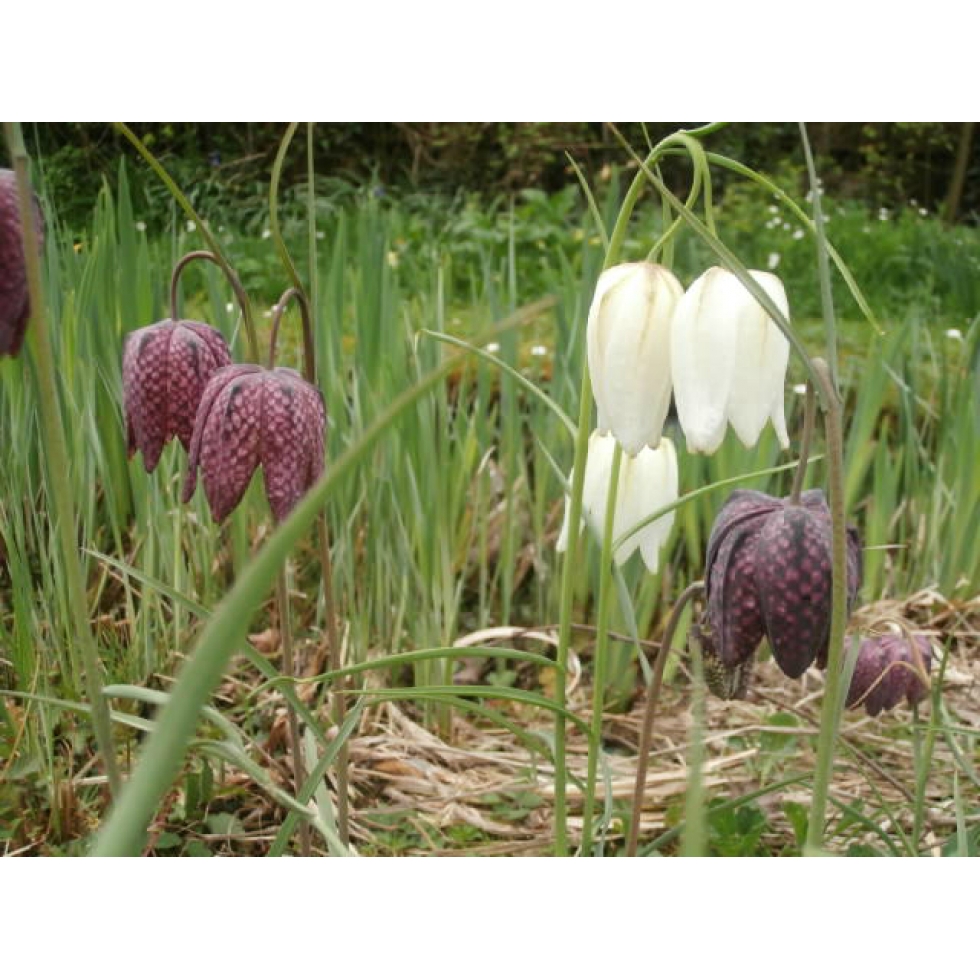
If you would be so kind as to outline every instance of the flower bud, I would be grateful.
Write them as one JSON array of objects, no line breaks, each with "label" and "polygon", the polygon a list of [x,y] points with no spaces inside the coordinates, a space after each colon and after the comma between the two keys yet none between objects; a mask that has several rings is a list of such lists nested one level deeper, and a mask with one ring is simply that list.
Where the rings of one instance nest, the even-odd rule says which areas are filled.
[{"label": "flower bud", "polygon": [[911,707],[922,699],[930,689],[928,681],[932,660],[932,647],[926,636],[919,634],[909,637],[904,634],[891,633],[862,640],[846,700],[846,707],[863,707],[871,717],[897,706],[904,697]]}]

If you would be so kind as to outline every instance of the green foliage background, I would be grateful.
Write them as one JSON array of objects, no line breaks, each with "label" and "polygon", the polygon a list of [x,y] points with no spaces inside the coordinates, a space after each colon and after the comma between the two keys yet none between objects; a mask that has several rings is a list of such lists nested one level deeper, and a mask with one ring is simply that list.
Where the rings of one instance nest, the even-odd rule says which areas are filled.
[{"label": "green foliage background", "polygon": [[[400,123],[321,123],[316,130],[316,167],[339,184],[457,193],[473,190],[488,198],[530,187],[552,192],[574,181],[566,150],[591,177],[623,159],[618,146],[599,122],[516,122]],[[859,200],[872,208],[923,207],[932,212],[940,210],[948,193],[964,124],[951,122],[825,123],[807,124],[827,191],[846,200]],[[224,206],[244,217],[262,209],[272,160],[282,123],[130,123],[195,201],[207,199],[211,215]],[[104,123],[47,123],[24,127],[32,155],[46,160],[49,181],[59,200],[76,202],[77,211],[63,214],[70,225],[87,219],[91,201],[101,187],[102,177],[127,150],[121,137]],[[803,168],[796,123],[764,122],[728,127],[712,139],[712,149],[779,177],[788,192],[804,189]],[[975,223],[980,215],[980,142],[972,139],[958,217]],[[689,122],[618,124],[634,147],[655,142]],[[136,191],[165,201],[165,191],[145,172]],[[286,185],[302,179],[302,162],[298,158],[283,176]]]}]

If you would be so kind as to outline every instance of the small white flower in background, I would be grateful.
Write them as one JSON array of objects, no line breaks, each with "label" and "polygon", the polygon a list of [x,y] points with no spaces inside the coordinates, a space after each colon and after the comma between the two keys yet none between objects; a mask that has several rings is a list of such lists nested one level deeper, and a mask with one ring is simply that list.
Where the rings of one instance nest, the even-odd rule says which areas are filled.
[{"label": "small white flower in background", "polygon": [[948,338],[959,341],[963,341],[963,335],[960,329],[952,328],[945,331],[945,336]]},{"label": "small white flower in background", "polygon": [[804,236],[804,231],[802,228],[798,228],[793,231],[792,238],[796,240],[801,240]]},{"label": "small white flower in background", "polygon": [[[715,266],[696,279],[676,306],[671,329],[671,365],[677,414],[690,452],[714,453],[721,444],[729,421],[746,448],[754,447],[767,421],[772,420],[780,444],[785,450],[789,445],[784,416],[784,390],[790,343],[761,306],[732,272]],[[789,308],[781,281],[773,273],[750,270],[750,275],[762,287],[786,318]]]},{"label": "small white flower in background", "polygon": [[793,393],[800,395],[805,395],[807,390],[807,386],[804,382],[803,384],[797,384],[793,386]]},{"label": "small white flower in background", "polygon": [[781,260],[781,254],[773,252],[769,254],[767,262],[767,268],[770,270],[777,268]]},{"label": "small white flower in background", "polygon": [[261,237],[264,240],[271,238],[271,229],[266,228],[262,230]]},{"label": "small white flower in background", "polygon": [[547,355],[548,351],[547,347],[542,345],[533,345],[530,351],[531,356],[539,357]]},{"label": "small white flower in background", "polygon": [[587,331],[588,362],[593,392],[598,410],[598,428],[603,435],[611,432],[631,457],[647,446],[654,448],[658,445],[670,403],[671,381],[669,348],[671,316],[684,290],[675,276],[664,267],[646,262],[617,264],[599,277],[588,318]]},{"label": "small white flower in background", "polygon": [[[663,437],[658,449],[643,448],[635,457],[623,454],[620,465],[613,533],[614,541],[646,517],[675,501],[678,496],[678,471],[675,447],[669,438]],[[612,435],[602,435],[596,430],[590,435],[583,490],[583,521],[587,520],[600,541],[604,530],[609,485],[616,440]],[[673,511],[648,525],[628,539],[615,550],[614,559],[621,566],[639,549],[647,569],[654,574],[659,570],[659,553],[669,536],[675,518]],[[567,497],[564,520],[556,547],[559,552],[566,551],[569,531],[569,501]]]},{"label": "small white flower in background", "polygon": [[226,312],[230,313],[234,311],[234,304],[231,302],[227,302],[225,306]]},{"label": "small white flower in background", "polygon": [[192,220],[188,220],[185,227],[187,232],[190,233],[194,232],[196,229],[196,223]]},{"label": "small white flower in background", "polygon": [[919,215],[923,217],[928,216],[929,213],[927,209],[921,206],[918,210]]},{"label": "small white flower in background", "polygon": [[768,211],[772,214],[778,214],[780,208],[775,204],[770,204],[768,207]]},{"label": "small white flower in background", "polygon": [[485,345],[485,350],[490,353],[495,353],[499,352],[500,348],[500,344],[497,342],[490,342]]},{"label": "small white flower in background", "polygon": [[881,207],[879,210],[878,216],[880,221],[887,221],[889,218],[889,212],[887,208]]},{"label": "small white flower in background", "polygon": [[134,224],[137,231],[144,232],[146,229],[146,223],[143,221],[138,221]]}]

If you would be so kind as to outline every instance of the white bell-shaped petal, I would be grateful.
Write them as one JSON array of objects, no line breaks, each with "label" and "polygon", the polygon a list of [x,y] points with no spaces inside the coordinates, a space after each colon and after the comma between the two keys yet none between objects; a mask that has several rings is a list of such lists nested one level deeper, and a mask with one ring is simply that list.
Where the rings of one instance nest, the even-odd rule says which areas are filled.
[{"label": "white bell-shaped petal", "polygon": [[[788,450],[789,443],[784,414],[785,379],[789,356],[789,342],[760,304],[744,289],[745,299],[738,316],[738,338],[733,380],[728,403],[728,418],[740,439],[747,448],[755,446],[767,421],[771,419],[781,447]],[[750,275],[766,292],[785,318],[789,318],[788,303],[784,287],[778,277],[770,273],[751,270]]]},{"label": "white bell-shaped petal", "polygon": [[[754,446],[767,420],[772,419],[781,446],[788,447],[783,405],[783,391],[789,351],[788,341],[737,277],[726,269],[714,266],[693,283],[677,305],[672,322],[671,345],[674,396],[681,426],[690,452],[713,453],[721,444],[729,420],[746,447]],[[785,292],[779,279],[770,273],[751,271],[751,275],[766,291],[784,314],[789,315]]]},{"label": "white bell-shaped petal", "polygon": [[675,305],[683,293],[680,283],[669,270],[652,262],[622,264],[608,269],[599,278],[589,314],[587,328],[587,352],[593,392],[598,410],[598,427],[602,434],[612,433],[630,456],[635,456],[645,445],[654,448],[658,445],[670,402],[671,388],[670,349],[670,325]]},{"label": "white bell-shaped petal", "polygon": [[675,308],[671,332],[671,358],[674,395],[679,420],[690,452],[713,453],[722,442],[727,424],[727,406],[731,390],[737,338],[737,322],[733,315],[739,301],[739,295],[735,287],[744,291],[737,279],[719,266],[708,270],[690,286]]},{"label": "white bell-shaped petal", "polygon": [[[617,488],[613,535],[615,541],[645,518],[676,500],[678,495],[678,472],[675,448],[669,438],[663,438],[657,451],[645,446],[634,458],[624,454],[621,461]],[[590,436],[583,491],[583,518],[587,520],[600,540],[604,531],[610,478],[616,441],[613,436],[600,434],[597,429]],[[624,564],[638,548],[648,569],[655,574],[659,569],[659,551],[668,540],[675,516],[672,512],[659,518],[631,536],[615,550],[614,559],[618,565]],[[569,521],[569,502],[566,497],[565,517],[556,547],[560,553],[567,548]]]}]

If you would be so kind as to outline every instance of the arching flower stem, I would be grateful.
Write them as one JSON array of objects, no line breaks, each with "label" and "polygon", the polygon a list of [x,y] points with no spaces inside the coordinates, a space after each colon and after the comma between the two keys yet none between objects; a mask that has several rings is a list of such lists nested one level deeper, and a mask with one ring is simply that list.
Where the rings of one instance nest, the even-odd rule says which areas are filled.
[{"label": "arching flower stem", "polygon": [[[268,368],[274,368],[281,319],[286,307],[294,299],[300,310],[303,344],[303,372],[305,381],[318,388],[313,329],[310,305],[305,292],[298,286],[293,285],[284,292],[275,306],[270,335]],[[317,533],[324,593],[324,609],[329,650],[328,666],[331,671],[341,670],[341,648],[334,599],[332,566],[329,532],[325,514],[321,511],[317,519]],[[349,765],[349,751],[346,740],[339,752],[337,761],[338,827],[339,837],[346,847],[349,843],[348,769]],[[345,679],[336,681],[331,696],[331,708],[335,725],[341,727],[346,717]],[[304,780],[297,720],[293,707],[289,704],[291,737],[294,725],[296,742],[293,749],[296,767],[297,793],[301,791]],[[289,616],[286,591],[280,587],[280,621],[287,624]],[[287,631],[282,630],[284,663],[291,676],[296,672],[291,653],[286,661]]]},{"label": "arching flower stem", "polygon": [[687,604],[701,595],[704,590],[704,581],[697,581],[688,586],[675,603],[663,635],[648,686],[639,746],[631,817],[627,843],[627,857],[636,855],[641,814],[652,739],[653,724],[663,680],[664,671],[675,633]]},{"label": "arching flower stem", "polygon": [[213,252],[205,250],[194,250],[182,256],[175,265],[171,276],[170,299],[171,319],[175,322],[179,319],[178,312],[178,292],[179,278],[183,271],[191,262],[199,259],[208,261],[218,266],[224,274],[232,289],[244,317],[247,315],[248,303],[245,291],[239,279],[230,266],[224,265]]}]

